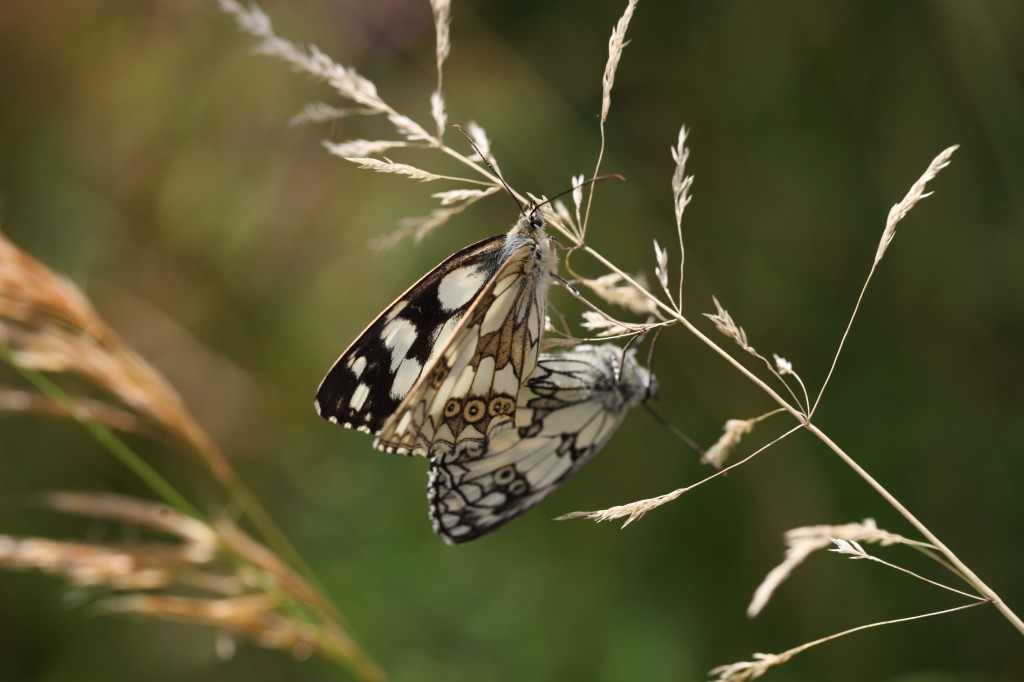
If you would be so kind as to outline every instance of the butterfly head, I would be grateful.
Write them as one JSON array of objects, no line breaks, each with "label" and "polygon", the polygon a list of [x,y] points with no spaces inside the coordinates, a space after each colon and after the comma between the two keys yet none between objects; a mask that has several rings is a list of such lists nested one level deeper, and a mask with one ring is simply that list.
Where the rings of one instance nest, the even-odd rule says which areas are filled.
[{"label": "butterfly head", "polygon": [[645,402],[658,396],[658,383],[654,375],[636,360],[636,349],[629,349],[622,355],[622,364],[618,371],[619,375],[618,381],[627,396],[632,400],[638,402]]},{"label": "butterfly head", "polygon": [[542,205],[535,205],[530,209],[529,213],[524,216],[529,227],[536,231],[542,230],[546,223],[541,210]]}]

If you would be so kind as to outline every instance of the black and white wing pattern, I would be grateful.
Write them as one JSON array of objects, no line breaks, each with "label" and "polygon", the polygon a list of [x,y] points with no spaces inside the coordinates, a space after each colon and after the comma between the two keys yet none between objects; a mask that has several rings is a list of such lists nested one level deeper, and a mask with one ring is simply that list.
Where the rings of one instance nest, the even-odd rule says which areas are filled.
[{"label": "black and white wing pattern", "polygon": [[510,420],[521,385],[535,368],[543,322],[551,250],[538,211],[524,215],[508,233],[480,241],[445,260],[403,294],[370,325],[339,358],[320,385],[315,402],[318,412],[329,421],[379,435],[374,447],[391,452],[416,455],[449,448],[492,432]]},{"label": "black and white wing pattern", "polygon": [[636,360],[634,351],[625,352],[612,344],[577,347],[569,352],[540,354],[536,369],[520,393],[515,412],[515,427],[495,432],[481,451],[469,450],[444,452],[431,457],[428,492],[431,519],[435,532],[448,544],[462,543],[490,532],[539,503],[586,465],[601,450],[624,419],[629,409],[657,391],[654,379]]},{"label": "black and white wing pattern", "polygon": [[346,427],[377,434],[440,350],[445,347],[462,316],[500,266],[506,235],[498,235],[473,244],[452,255],[424,276],[384,310],[340,356],[320,384],[314,403],[317,411],[323,418]]},{"label": "black and white wing pattern", "polygon": [[550,250],[546,236],[526,233],[523,220],[507,237],[502,265],[479,293],[452,333],[450,340],[382,429],[375,444],[381,450],[406,454],[424,454],[432,457],[479,456],[492,436],[512,427],[521,387],[535,371],[544,325],[546,298],[549,276]]}]

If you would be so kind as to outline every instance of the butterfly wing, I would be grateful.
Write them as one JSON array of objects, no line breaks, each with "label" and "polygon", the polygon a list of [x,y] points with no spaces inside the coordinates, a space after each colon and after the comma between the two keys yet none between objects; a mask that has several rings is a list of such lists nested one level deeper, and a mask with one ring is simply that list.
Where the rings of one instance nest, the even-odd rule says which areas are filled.
[{"label": "butterfly wing", "polygon": [[459,323],[450,341],[381,431],[374,446],[382,450],[407,454],[428,454],[433,457],[445,457],[455,453],[480,453],[490,436],[513,425],[514,414],[521,385],[534,371],[543,327],[548,273],[548,242],[543,238],[523,241],[503,262],[500,268],[484,287]]},{"label": "butterfly wing", "polygon": [[422,375],[432,364],[438,352],[446,347],[458,323],[488,282],[500,268],[506,235],[497,235],[464,248],[441,263],[414,284],[375,319],[338,359],[322,381],[315,398],[315,407],[323,418],[350,428],[377,434]]},{"label": "butterfly wing", "polygon": [[435,531],[448,544],[466,542],[494,530],[542,501],[586,465],[604,447],[631,407],[647,397],[653,378],[637,364],[631,352],[624,357],[621,349],[610,344],[601,346],[582,346],[571,352],[540,355],[536,371],[521,391],[515,428],[494,434],[479,457],[468,453],[432,458],[429,475],[428,492],[431,519]]}]

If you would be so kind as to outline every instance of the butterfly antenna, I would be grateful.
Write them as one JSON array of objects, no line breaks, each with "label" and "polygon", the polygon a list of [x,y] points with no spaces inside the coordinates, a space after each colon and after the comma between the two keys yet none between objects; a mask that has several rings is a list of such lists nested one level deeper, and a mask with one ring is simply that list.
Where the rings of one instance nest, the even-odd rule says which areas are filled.
[{"label": "butterfly antenna", "polygon": [[717,471],[722,471],[720,466],[708,460],[706,451],[684,432],[666,419],[652,407],[648,401],[644,401],[643,406],[651,415],[654,419],[682,441],[699,455],[701,460],[713,468]]},{"label": "butterfly antenna", "polygon": [[[708,459],[706,451],[684,432],[666,419],[651,406],[649,400],[644,400],[643,405],[652,417],[697,453],[702,461],[717,471],[721,471],[722,467]],[[659,328],[654,332],[648,352],[647,367],[648,374],[653,378],[653,359],[655,347],[663,329]]]},{"label": "butterfly antenna", "polygon": [[463,134],[480,157],[487,166],[498,179],[502,185],[513,199],[517,206],[521,215],[526,216],[526,212],[522,204],[498,171],[482,152],[473,139],[462,126],[454,123],[453,127]]},{"label": "butterfly antenna", "polygon": [[662,330],[660,327],[654,332],[648,353],[647,364],[647,372],[653,376],[653,360],[654,350]]}]

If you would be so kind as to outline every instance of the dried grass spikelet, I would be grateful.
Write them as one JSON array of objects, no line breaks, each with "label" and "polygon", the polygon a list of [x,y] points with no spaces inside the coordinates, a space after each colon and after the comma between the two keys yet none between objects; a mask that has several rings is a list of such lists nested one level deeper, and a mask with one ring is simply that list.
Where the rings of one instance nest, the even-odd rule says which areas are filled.
[{"label": "dried grass spikelet", "polygon": [[[0,232],[0,346],[7,347],[10,360],[17,366],[29,370],[56,374],[65,373],[77,375],[116,398],[144,422],[150,422],[191,446],[221,482],[230,482],[236,478],[230,463],[186,408],[181,398],[163,376],[132,350],[100,317],[81,291],[75,285],[21,251]],[[83,402],[78,417],[90,417],[89,404]],[[97,413],[97,406],[92,404],[91,413]]]},{"label": "dried grass spikelet", "polygon": [[714,668],[708,673],[716,676],[713,682],[748,682],[759,678],[771,668],[786,662],[792,657],[793,653],[786,655],[755,653],[752,661],[739,662]]},{"label": "dried grass spikelet", "polygon": [[602,79],[602,101],[601,120],[602,126],[607,119],[610,108],[611,96],[615,76],[626,42],[625,37],[628,27],[639,0],[628,0],[627,7],[614,28],[609,39],[609,55]]},{"label": "dried grass spikelet", "polygon": [[676,499],[690,488],[681,488],[666,494],[604,509],[595,511],[581,511],[568,513],[558,517],[556,520],[565,520],[581,518],[601,522],[623,519],[622,529],[638,520],[650,511]]},{"label": "dried grass spikelet", "polygon": [[631,328],[601,313],[594,311],[583,311],[582,316],[583,320],[581,326],[591,332],[594,332],[597,338],[612,338],[617,337],[631,333]]},{"label": "dried grass spikelet", "polygon": [[916,181],[903,199],[892,207],[888,213],[886,227],[877,249],[874,261],[876,265],[883,257],[888,247],[895,235],[895,227],[917,203],[931,194],[924,191],[928,182],[935,178],[939,171],[949,165],[952,154],[958,149],[960,145],[953,145],[943,151],[931,162],[922,176]]},{"label": "dried grass spikelet", "polygon": [[742,437],[750,433],[758,422],[758,418],[743,420],[730,419],[726,422],[722,436],[707,451],[704,457],[705,461],[713,466],[721,468],[733,450],[740,442]]},{"label": "dried grass spikelet", "polygon": [[382,154],[392,149],[408,147],[409,143],[403,141],[389,140],[374,140],[357,139],[341,142],[324,141],[323,144],[330,154],[350,160],[369,156],[373,154]]},{"label": "dried grass spikelet", "polygon": [[[622,307],[634,313],[647,315],[652,314],[657,310],[656,306],[652,300],[641,293],[636,287],[629,283],[619,273],[610,273],[593,279],[582,279],[581,282],[608,303]],[[641,286],[645,285],[643,275],[638,275],[635,279]]]},{"label": "dried grass spikelet", "polygon": [[707,313],[703,314],[714,323],[719,332],[732,339],[745,351],[753,355],[757,355],[756,351],[748,342],[746,333],[731,317],[730,313],[724,309],[716,297],[713,297],[713,301],[716,308],[716,313],[712,314]]},{"label": "dried grass spikelet", "polygon": [[752,661],[745,661],[717,667],[711,670],[709,674],[718,676],[712,682],[748,682],[760,678],[771,668],[785,663],[800,650],[791,650],[780,654],[773,654],[755,653]]},{"label": "dried grass spikelet", "polygon": [[405,176],[422,182],[426,182],[446,179],[445,176],[432,173],[407,164],[394,162],[387,158],[379,159],[368,157],[347,157],[346,160],[356,164],[361,168],[383,173],[391,173]]},{"label": "dried grass spikelet", "polygon": [[747,611],[747,615],[752,618],[759,614],[770,599],[777,587],[788,578],[792,571],[814,552],[831,547],[836,539],[849,541],[874,543],[884,546],[899,544],[930,548],[930,545],[879,529],[873,519],[868,518],[861,523],[854,523],[839,525],[820,525],[795,528],[785,532],[786,553],[784,561],[770,571],[756,590]]},{"label": "dried grass spikelet", "polygon": [[431,112],[435,122],[437,139],[441,140],[444,135],[447,119],[443,94],[443,64],[450,52],[451,47],[450,34],[451,11],[450,0],[430,0],[431,7],[434,17],[436,41],[436,54],[437,86],[431,97]]},{"label": "dried grass spikelet", "polygon": [[302,110],[290,118],[288,124],[294,126],[308,124],[324,123],[334,121],[351,116],[370,115],[379,113],[369,108],[346,108],[338,107],[322,102],[311,102],[306,104]]},{"label": "dried grass spikelet", "polygon": [[46,496],[45,501],[52,509],[77,516],[117,522],[148,531],[147,539],[127,544],[84,543],[0,535],[0,567],[23,570],[36,570],[61,577],[74,585],[109,589],[117,594],[101,597],[96,604],[108,613],[124,613],[212,627],[269,648],[289,651],[301,660],[314,655],[345,662],[360,672],[362,680],[383,680],[383,674],[358,647],[340,623],[340,618],[321,595],[268,549],[254,540],[227,519],[212,525],[180,513],[165,505],[118,495],[61,492]]}]

